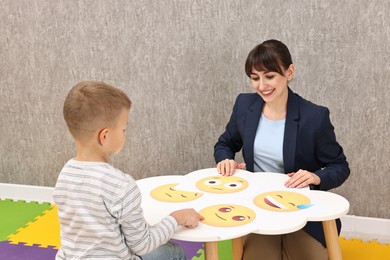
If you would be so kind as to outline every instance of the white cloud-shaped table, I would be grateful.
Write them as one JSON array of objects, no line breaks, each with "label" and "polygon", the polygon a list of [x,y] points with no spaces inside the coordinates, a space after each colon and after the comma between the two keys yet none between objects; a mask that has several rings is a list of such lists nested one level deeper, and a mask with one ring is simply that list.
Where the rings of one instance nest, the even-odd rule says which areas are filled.
[{"label": "white cloud-shaped table", "polygon": [[233,176],[225,177],[218,174],[216,167],[192,172],[183,176],[161,176],[148,178],[136,181],[142,193],[142,206],[147,221],[151,224],[157,223],[164,217],[173,211],[184,208],[193,208],[199,212],[205,217],[205,221],[201,222],[197,228],[191,229],[180,227],[173,237],[176,239],[190,241],[200,241],[205,242],[232,239],[252,233],[267,234],[284,234],[296,231],[305,226],[308,221],[324,221],[333,220],[346,214],[349,209],[349,202],[342,196],[329,192],[309,190],[308,188],[302,189],[293,189],[284,187],[284,183],[289,178],[286,174],[270,173],[254,173],[242,170],[236,170]]}]

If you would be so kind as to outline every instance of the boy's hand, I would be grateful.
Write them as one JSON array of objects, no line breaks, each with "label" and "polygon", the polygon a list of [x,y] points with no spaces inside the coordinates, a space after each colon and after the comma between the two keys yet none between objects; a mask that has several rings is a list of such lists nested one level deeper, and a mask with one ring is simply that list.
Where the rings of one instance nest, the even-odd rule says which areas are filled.
[{"label": "boy's hand", "polygon": [[221,161],[217,164],[217,168],[218,172],[219,173],[224,176],[229,176],[233,175],[234,170],[237,169],[241,169],[245,168],[246,164],[244,163],[238,163],[234,160],[228,159],[224,159],[226,160]]},{"label": "boy's hand", "polygon": [[170,215],[175,218],[178,224],[189,228],[196,228],[194,227],[198,226],[198,222],[204,219],[202,216],[193,209],[181,209],[183,210],[178,210],[171,213]]}]

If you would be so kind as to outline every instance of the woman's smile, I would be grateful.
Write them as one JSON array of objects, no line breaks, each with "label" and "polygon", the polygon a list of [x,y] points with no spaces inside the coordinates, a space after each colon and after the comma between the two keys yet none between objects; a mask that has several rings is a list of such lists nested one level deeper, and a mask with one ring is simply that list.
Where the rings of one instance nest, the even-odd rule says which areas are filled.
[{"label": "woman's smile", "polygon": [[270,96],[274,93],[275,89],[270,89],[272,90],[266,90],[260,91],[262,95],[266,97]]}]

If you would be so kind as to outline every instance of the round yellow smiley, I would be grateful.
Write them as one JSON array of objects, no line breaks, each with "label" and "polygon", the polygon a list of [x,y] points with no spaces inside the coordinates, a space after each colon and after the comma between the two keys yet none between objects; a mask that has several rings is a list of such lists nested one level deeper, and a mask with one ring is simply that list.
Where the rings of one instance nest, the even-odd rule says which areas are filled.
[{"label": "round yellow smiley", "polygon": [[179,190],[175,190],[174,187],[178,184],[176,183],[172,184],[169,184],[161,186],[158,187],[152,190],[150,194],[152,198],[153,198],[160,201],[167,202],[185,202],[194,200],[199,198],[204,194],[200,193],[192,192]]},{"label": "round yellow smiley", "polygon": [[207,177],[200,180],[196,183],[196,187],[200,190],[207,192],[214,193],[232,193],[241,191],[248,187],[248,182],[244,179],[240,177],[236,176],[222,176],[218,175],[218,176]]},{"label": "round yellow smiley", "polygon": [[296,211],[302,209],[308,208],[308,207],[312,206],[310,199],[304,195],[299,193],[287,191],[273,191],[271,192],[267,192],[259,195],[255,197],[254,202],[258,207],[271,211],[284,212]]},{"label": "round yellow smiley", "polygon": [[210,206],[199,211],[199,214],[204,217],[203,223],[209,225],[219,227],[230,227],[241,226],[249,223],[253,221],[256,216],[255,212],[251,209],[244,206],[239,205],[235,204],[220,204],[216,205]]}]

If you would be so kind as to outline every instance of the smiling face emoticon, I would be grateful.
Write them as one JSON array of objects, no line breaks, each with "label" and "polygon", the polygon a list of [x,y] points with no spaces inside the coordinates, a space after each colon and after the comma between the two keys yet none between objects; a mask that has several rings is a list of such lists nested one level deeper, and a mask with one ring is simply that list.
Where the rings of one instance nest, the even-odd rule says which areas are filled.
[{"label": "smiling face emoticon", "polygon": [[312,206],[310,199],[304,195],[299,193],[287,191],[274,191],[270,192],[267,192],[259,195],[254,199],[254,203],[259,207],[267,210],[281,212],[285,212],[296,211],[302,209],[308,208],[308,207]]},{"label": "smiling face emoticon", "polygon": [[213,176],[211,177],[207,177],[200,180],[196,183],[196,187],[200,190],[207,192],[214,193],[232,193],[241,191],[248,187],[248,182],[244,179],[240,177],[234,176]]},{"label": "smiling face emoticon", "polygon": [[153,198],[159,201],[168,202],[185,202],[194,200],[199,198],[204,194],[197,192],[192,192],[179,190],[175,190],[174,187],[178,184],[176,183],[172,184],[169,184],[161,186],[158,187],[152,190],[150,194],[152,198]]},{"label": "smiling face emoticon", "polygon": [[218,205],[210,206],[203,209],[198,212],[205,218],[202,223],[213,226],[220,227],[232,227],[241,226],[247,224],[251,222],[255,219],[256,215],[254,211],[246,207],[240,205],[232,204],[220,204]]}]

